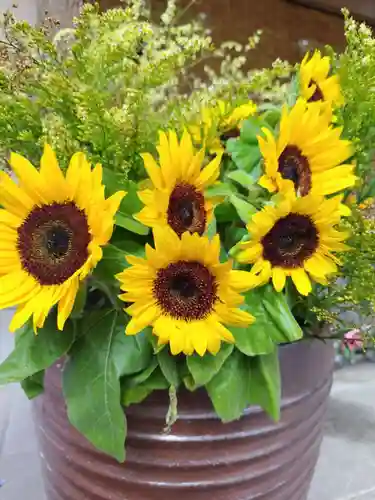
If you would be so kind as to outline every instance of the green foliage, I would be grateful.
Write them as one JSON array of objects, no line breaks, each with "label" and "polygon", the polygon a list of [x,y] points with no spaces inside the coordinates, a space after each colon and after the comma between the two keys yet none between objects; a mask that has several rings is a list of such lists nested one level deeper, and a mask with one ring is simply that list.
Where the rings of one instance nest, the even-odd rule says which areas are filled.
[{"label": "green foliage", "polygon": [[[115,311],[102,310],[100,315],[96,315],[94,325],[88,313],[82,322],[81,326],[83,333],[71,348],[70,355],[63,374],[63,390],[70,422],[91,442],[99,449],[111,455],[119,461],[125,461],[126,419],[120,401],[120,375],[129,368],[124,362],[123,357],[131,355],[128,351],[129,345],[125,340],[122,317]],[[142,353],[133,345],[133,356],[143,357]]]},{"label": "green foliage", "polygon": [[260,405],[273,419],[278,420],[280,415],[279,411],[281,394],[280,389],[280,376],[277,350],[272,353],[251,358],[244,355],[236,349],[227,359],[219,372],[206,385],[207,390],[217,414],[225,422],[240,418],[247,407],[251,404]]},{"label": "green foliage", "polygon": [[274,291],[271,286],[264,286],[264,287],[252,290],[245,294],[245,304],[243,308],[255,317],[255,322],[246,328],[240,327],[232,327],[230,328],[234,336],[237,348],[244,354],[248,356],[253,356],[271,353],[275,348],[275,344],[287,343],[301,339],[303,334],[291,311],[283,294]]},{"label": "green foliage", "polygon": [[251,387],[250,385],[249,403],[258,405],[265,411],[277,422],[280,416],[281,382],[280,378],[278,352],[276,351],[266,355],[254,357],[249,359]]},{"label": "green foliage", "polygon": [[227,358],[232,354],[233,348],[233,344],[223,344],[220,349],[220,350],[215,356],[207,353],[206,355],[202,357],[196,354],[187,357],[187,366],[194,382],[194,385],[197,387],[206,385],[220,370]]},{"label": "green foliage", "polygon": [[10,13],[5,14],[3,26],[5,34],[0,72],[0,157],[6,158],[10,150],[22,153],[37,164],[43,143],[47,141],[53,146],[64,166],[75,151],[83,150],[93,162],[99,162],[113,171],[135,179],[143,169],[139,152],[154,149],[158,129],[167,127],[171,118],[166,104],[168,94],[176,91],[183,69],[211,47],[211,41],[199,23],[177,26],[166,16],[160,25],[152,24],[142,2],[135,0],[125,9],[114,9],[100,14],[98,6],[85,4],[73,28],[60,31],[53,39],[46,27],[34,28],[24,22],[17,22]]},{"label": "green foliage", "polygon": [[44,381],[45,371],[43,370],[29,377],[28,377],[21,381],[21,386],[23,390],[27,397],[31,400],[42,394],[44,391]]},{"label": "green foliage", "polygon": [[339,123],[343,125],[346,136],[352,140],[356,147],[355,158],[357,162],[357,170],[362,184],[359,188],[360,193],[373,178],[373,166],[371,162],[374,153],[375,131],[374,123],[375,109],[375,92],[373,91],[375,83],[375,39],[371,29],[363,23],[359,23],[349,16],[349,12],[344,8],[345,24],[345,32],[347,44],[345,52],[339,56],[337,62],[343,94],[345,99],[345,103],[338,116]]},{"label": "green foliage", "polygon": [[75,331],[72,323],[68,323],[63,332],[57,330],[56,325],[56,315],[51,315],[47,320],[45,326],[39,330],[37,335],[34,333],[32,325],[28,324],[22,329],[17,332],[16,344],[14,349],[0,366],[0,385],[22,381],[29,378],[51,366],[68,352],[73,343],[75,335]]}]

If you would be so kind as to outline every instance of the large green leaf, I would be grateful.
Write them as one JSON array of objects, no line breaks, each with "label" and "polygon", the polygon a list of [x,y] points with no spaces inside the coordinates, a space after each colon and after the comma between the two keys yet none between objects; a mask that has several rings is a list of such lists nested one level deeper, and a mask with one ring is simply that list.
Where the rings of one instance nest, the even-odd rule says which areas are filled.
[{"label": "large green leaf", "polygon": [[177,388],[180,383],[180,378],[178,373],[178,369],[175,356],[171,355],[168,348],[165,348],[157,353],[157,358],[162,372],[169,384]]},{"label": "large green leaf", "polygon": [[278,354],[277,349],[272,353],[254,357],[248,359],[250,370],[251,383],[250,387],[249,398],[250,403],[260,405],[275,421],[279,420],[280,416],[281,385]]},{"label": "large green leaf", "polygon": [[231,344],[223,343],[219,351],[216,355],[206,354],[202,357],[196,354],[187,357],[187,364],[189,371],[192,376],[195,386],[202,386],[207,384],[219,371],[228,357],[229,357],[233,350],[233,345]]},{"label": "large green leaf", "polygon": [[286,298],[284,294],[280,292],[276,292],[271,285],[263,286],[263,305],[275,327],[272,331],[272,339],[277,343],[286,343],[295,341],[301,339],[303,335],[303,332],[293,315],[291,311]]},{"label": "large green leaf", "polygon": [[120,364],[118,360],[118,350],[126,351],[120,340],[120,336],[124,336],[123,317],[116,311],[102,311],[101,317],[96,316],[96,324],[93,325],[89,318],[85,319],[90,325],[89,329],[82,320],[84,332],[73,346],[68,362],[65,367],[63,377],[63,389],[67,407],[69,420],[94,446],[120,461],[125,461],[125,450],[124,445],[126,433],[126,419],[121,405],[120,374]]},{"label": "large green leaf", "polygon": [[246,201],[235,195],[230,196],[230,201],[235,208],[241,220],[246,224],[250,221],[251,218],[257,210],[256,209],[253,205]]},{"label": "large green leaf", "polygon": [[109,244],[103,248],[103,257],[96,267],[93,274],[98,279],[105,281],[112,281],[115,279],[115,275],[123,271],[128,266],[127,262],[125,258],[125,252],[113,245]]},{"label": "large green leaf", "polygon": [[12,352],[0,366],[0,385],[16,382],[20,382],[49,367],[68,352],[74,340],[74,328],[72,322],[67,322],[64,331],[57,330],[55,314],[51,314],[47,320],[44,327],[38,330],[38,335],[35,334],[30,323],[17,333],[15,347]]},{"label": "large green leaf", "polygon": [[230,179],[237,183],[244,188],[248,190],[249,189],[253,186],[255,181],[253,176],[250,175],[243,170],[235,170],[227,173],[226,176]]},{"label": "large green leaf", "polygon": [[146,368],[149,364],[153,355],[151,346],[144,331],[134,336],[129,336],[125,335],[125,327],[121,323],[113,340],[113,357],[119,375],[121,376],[134,374],[140,372]]},{"label": "large green leaf", "polygon": [[266,125],[260,118],[256,116],[252,116],[243,121],[241,127],[240,136],[242,141],[248,144],[253,145],[253,144],[257,145],[258,141],[257,136],[262,135],[262,128]]},{"label": "large green leaf", "polygon": [[232,159],[238,168],[243,170],[249,173],[257,166],[260,160],[261,156],[258,144],[248,144],[239,139],[232,142],[228,140],[227,148],[231,153]]},{"label": "large green leaf", "polygon": [[44,379],[45,371],[43,370],[38,372],[31,376],[21,381],[21,386],[28,399],[32,400],[44,392]]},{"label": "large green leaf", "polygon": [[243,412],[248,405],[250,381],[251,383],[247,359],[242,353],[235,349],[225,362],[220,370],[210,381],[206,386],[207,391],[215,409],[219,417],[225,422],[237,419],[242,416]]},{"label": "large green leaf", "polygon": [[242,352],[248,356],[252,356],[269,353],[273,351],[275,347],[272,336],[274,330],[279,333],[264,307],[262,299],[262,291],[259,289],[255,289],[244,294],[245,300],[243,308],[255,317],[255,322],[247,327],[229,327],[234,336],[236,347]]},{"label": "large green leaf", "polygon": [[140,235],[146,235],[149,233],[150,229],[133,218],[132,216],[124,214],[122,211],[117,212],[115,220],[117,225],[122,227],[131,232]]},{"label": "large green leaf", "polygon": [[170,385],[163,374],[160,368],[156,367],[147,379],[137,385],[124,385],[122,392],[122,402],[124,406],[129,406],[133,404],[139,403],[145,399],[155,390],[160,390],[167,389]]}]

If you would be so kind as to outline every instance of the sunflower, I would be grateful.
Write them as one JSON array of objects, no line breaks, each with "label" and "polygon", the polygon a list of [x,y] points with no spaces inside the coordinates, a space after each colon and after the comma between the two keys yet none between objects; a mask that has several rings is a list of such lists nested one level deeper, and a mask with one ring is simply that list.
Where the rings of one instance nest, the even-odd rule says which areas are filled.
[{"label": "sunflower", "polygon": [[308,194],[327,195],[335,193],[354,185],[356,178],[353,172],[354,165],[341,163],[353,155],[353,148],[350,141],[341,139],[342,128],[334,127],[328,123],[317,107],[307,104],[304,99],[300,98],[290,111],[285,107],[283,108],[278,135],[274,136],[272,132],[266,128],[262,129],[265,138],[258,136],[259,146],[263,157],[265,173],[259,180],[259,184],[270,192],[295,190],[298,195],[303,196]]},{"label": "sunflower", "polygon": [[224,152],[225,148],[225,140],[239,136],[241,126],[243,121],[256,113],[257,107],[252,101],[238,106],[234,108],[230,103],[219,100],[217,105],[203,108],[200,115],[198,124],[192,125],[189,128],[195,143],[206,148],[210,154],[218,154]]},{"label": "sunflower", "polygon": [[210,200],[205,197],[205,189],[216,181],[220,172],[221,154],[217,156],[206,166],[201,169],[204,158],[204,151],[194,152],[190,134],[185,131],[179,144],[176,132],[170,131],[168,136],[161,131],[158,149],[160,168],[150,153],[142,154],[146,170],[152,183],[152,189],[141,190],[137,195],[146,206],[134,217],[148,227],[169,226],[180,236],[186,231],[193,233],[203,234],[213,213],[215,200]]},{"label": "sunflower", "polygon": [[154,230],[155,249],[146,245],[146,259],[133,256],[126,256],[130,266],[117,276],[124,292],[120,297],[123,301],[134,303],[125,310],[132,317],[126,328],[126,335],[135,335],[148,326],[152,326],[159,345],[170,344],[171,354],[176,355],[182,352],[189,355],[195,351],[202,357],[207,350],[215,355],[220,349],[221,341],[234,342],[233,334],[222,324],[246,327],[254,321],[253,316],[237,307],[244,301],[240,293],[250,288],[253,280],[249,272],[233,270],[231,262],[219,263],[220,243],[218,234],[211,241],[206,237],[186,232],[180,238],[168,228],[159,228]]},{"label": "sunflower", "polygon": [[82,152],[73,155],[65,178],[59,167],[56,157],[50,146],[46,144],[41,160],[40,171],[36,170],[28,160],[15,153],[11,153],[10,164],[19,181],[18,186],[5,172],[0,172],[0,203],[4,208],[0,210],[0,308],[18,306],[10,326],[11,331],[15,331],[33,315],[34,329],[41,328],[52,306],[58,303],[58,327],[61,331],[72,309],[80,283],[102,257],[101,246],[107,243],[113,231],[114,215],[125,193],[119,192],[105,200],[102,179],[102,166],[97,164],[93,171]]},{"label": "sunflower", "polygon": [[327,276],[337,271],[337,259],[332,252],[349,249],[343,242],[349,235],[345,232],[339,231],[334,227],[340,222],[340,196],[329,199],[314,195],[298,198],[294,195],[284,198],[278,206],[268,206],[253,216],[248,226],[251,240],[240,244],[241,249],[236,258],[240,263],[254,263],[250,273],[254,276],[254,285],[261,285],[272,279],[274,287],[277,291],[281,291],[284,287],[287,275],[291,277],[296,287],[301,294],[308,295],[312,288],[309,276],[314,280],[322,284],[327,284]]},{"label": "sunflower", "polygon": [[327,56],[322,57],[320,51],[316,50],[311,58],[308,52],[301,63],[299,76],[300,82],[301,95],[309,102],[318,103],[326,107],[328,114],[333,106],[339,107],[344,103],[341,91],[338,75],[329,76],[330,68],[330,58]]}]

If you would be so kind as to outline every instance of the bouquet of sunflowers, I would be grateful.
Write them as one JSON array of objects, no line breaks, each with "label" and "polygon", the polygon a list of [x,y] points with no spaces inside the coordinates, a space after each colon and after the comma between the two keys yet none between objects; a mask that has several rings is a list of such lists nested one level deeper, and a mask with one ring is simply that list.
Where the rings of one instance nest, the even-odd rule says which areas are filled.
[{"label": "bouquet of sunflowers", "polygon": [[[296,70],[278,60],[271,70],[244,72],[244,54],[231,59],[225,54],[229,44],[214,50],[209,35],[198,21],[187,25],[175,25],[175,4],[171,1],[159,25],[154,24],[142,2],[134,1],[125,9],[115,9],[102,14],[94,6],[86,6],[72,28],[51,38],[46,26],[36,30],[6,14],[0,83],[0,144],[6,167],[0,174],[0,308],[17,307],[9,328],[15,335],[15,349],[0,367],[0,383],[20,382],[31,399],[43,391],[44,370],[63,358],[63,390],[70,422],[98,448],[123,461],[126,432],[123,408],[142,401],[154,390],[168,390],[175,405],[179,390],[205,388],[219,417],[225,422],[240,418],[247,405],[259,403],[274,420],[279,418],[280,382],[277,345],[298,341],[305,335],[317,335],[327,320],[337,328],[337,304],[352,304],[336,281],[340,266],[351,285],[346,269],[362,256],[361,249],[349,258],[352,220],[359,220],[356,206],[371,198],[374,184],[356,182],[370,175],[371,149],[358,146],[360,136],[370,140],[371,129],[353,97],[348,109],[343,90],[353,91],[357,75],[351,72],[351,47],[342,58],[308,53]],[[186,71],[208,53],[223,58],[220,75],[206,68],[208,83]],[[347,16],[348,41],[353,49],[362,31]],[[366,265],[371,264],[374,238],[369,238]],[[188,95],[182,92],[180,82],[192,81]],[[375,64],[373,55],[368,64],[368,79]],[[256,43],[252,38],[242,52],[250,51]],[[371,302],[371,297],[360,296],[355,303]],[[331,290],[337,301],[327,304]],[[178,415],[168,415],[170,425]],[[341,88],[338,73],[343,71]]]}]

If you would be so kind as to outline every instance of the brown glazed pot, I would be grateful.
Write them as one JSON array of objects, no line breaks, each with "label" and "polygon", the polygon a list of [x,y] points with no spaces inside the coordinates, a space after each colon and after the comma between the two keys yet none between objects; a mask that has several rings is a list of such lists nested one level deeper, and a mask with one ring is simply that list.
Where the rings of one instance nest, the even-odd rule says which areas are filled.
[{"label": "brown glazed pot", "polygon": [[179,393],[179,419],[168,435],[163,433],[168,402],[166,392],[159,391],[140,404],[128,408],[127,462],[121,464],[94,449],[68,422],[61,390],[59,368],[53,367],[46,375],[45,394],[35,401],[35,411],[42,453],[46,488],[48,500],[305,500],[318,456],[327,401],[331,385],[333,366],[333,346],[314,339],[280,347],[282,379],[282,417],[280,423],[274,423],[257,407],[250,407],[240,420],[224,425],[217,419],[206,393],[202,391],[194,393],[183,392]]}]

